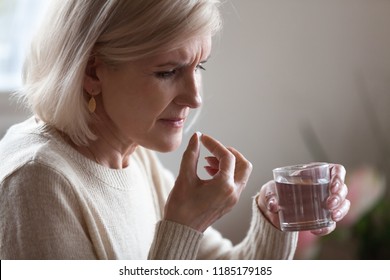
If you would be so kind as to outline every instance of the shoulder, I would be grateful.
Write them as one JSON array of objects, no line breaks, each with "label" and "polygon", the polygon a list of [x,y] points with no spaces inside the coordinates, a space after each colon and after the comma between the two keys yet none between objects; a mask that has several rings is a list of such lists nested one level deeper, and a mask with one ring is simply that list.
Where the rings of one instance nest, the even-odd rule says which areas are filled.
[{"label": "shoulder", "polygon": [[[36,160],[29,160],[0,180],[0,210],[2,218],[0,222],[0,234],[3,242],[0,255],[3,258],[19,258],[24,259],[37,258],[41,259],[52,258],[67,258],[80,254],[89,253],[79,249],[89,245],[85,242],[81,243],[78,240],[84,238],[85,229],[83,229],[83,206],[80,202],[80,198],[73,186],[63,174],[51,166]],[[71,236],[77,236],[77,238],[68,239]]]},{"label": "shoulder", "polygon": [[26,197],[32,198],[42,196],[49,198],[51,192],[56,196],[60,193],[67,194],[67,196],[73,196],[73,192],[71,189],[71,183],[63,174],[51,166],[37,161],[31,160],[22,164],[17,168],[16,168],[6,176],[0,180],[0,193],[4,194],[6,193],[11,197],[17,198]]},{"label": "shoulder", "polygon": [[60,149],[58,142],[54,141],[53,137],[34,121],[34,119],[28,119],[25,122],[15,125],[9,129],[4,137],[0,142],[0,157],[2,160],[2,166],[0,169],[0,183],[8,177],[17,176],[25,177],[29,176],[30,180],[39,177],[56,174],[58,176],[67,171],[70,167],[66,154]]}]

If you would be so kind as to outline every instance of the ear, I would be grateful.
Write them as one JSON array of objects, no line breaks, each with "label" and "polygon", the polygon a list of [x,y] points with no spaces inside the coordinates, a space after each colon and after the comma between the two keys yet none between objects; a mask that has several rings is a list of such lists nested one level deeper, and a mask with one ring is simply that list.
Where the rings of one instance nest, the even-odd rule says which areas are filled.
[{"label": "ear", "polygon": [[101,82],[97,74],[97,69],[101,64],[99,60],[96,56],[91,56],[88,61],[87,65],[85,69],[84,78],[84,82],[83,87],[86,92],[91,95],[96,95],[100,93],[101,91]]}]

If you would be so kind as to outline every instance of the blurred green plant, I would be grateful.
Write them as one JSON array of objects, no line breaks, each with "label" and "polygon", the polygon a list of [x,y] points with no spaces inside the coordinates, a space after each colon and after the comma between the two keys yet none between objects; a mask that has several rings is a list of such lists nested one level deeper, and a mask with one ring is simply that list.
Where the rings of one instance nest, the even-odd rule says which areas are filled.
[{"label": "blurred green plant", "polygon": [[390,260],[390,206],[387,197],[383,197],[375,206],[372,210],[365,214],[351,229],[353,236],[360,241],[358,244],[357,259],[374,260],[372,259]]}]

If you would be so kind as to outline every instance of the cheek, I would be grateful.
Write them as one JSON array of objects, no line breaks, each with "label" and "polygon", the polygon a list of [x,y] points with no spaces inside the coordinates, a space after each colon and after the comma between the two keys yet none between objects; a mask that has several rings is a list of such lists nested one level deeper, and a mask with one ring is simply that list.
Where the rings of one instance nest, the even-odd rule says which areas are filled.
[{"label": "cheek", "polygon": [[109,115],[114,114],[114,115],[119,114],[123,115],[129,113],[133,111],[141,105],[142,99],[142,89],[137,83],[131,80],[127,81],[123,78],[121,79],[117,78],[115,79],[111,79],[107,82],[102,85],[102,94],[104,107]]},{"label": "cheek", "polygon": [[124,129],[129,130],[147,130],[154,124],[156,120],[163,116],[172,101],[167,95],[160,91],[156,90],[151,90],[147,86],[145,89],[136,91],[133,89],[126,92],[124,91],[117,93],[112,92],[112,95],[105,96],[105,101],[104,101],[106,112],[109,118]]},{"label": "cheek", "polygon": [[112,77],[103,85],[102,90],[104,108],[109,117],[115,122],[132,121],[136,121],[146,123],[151,122],[160,116],[169,106],[174,101],[176,89],[174,82],[170,82],[157,80],[148,76],[146,77],[141,75],[136,77],[128,75],[121,75],[121,77]]},{"label": "cheek", "polygon": [[167,98],[161,97],[155,97],[157,98],[152,98],[148,100],[150,101],[146,103],[147,110],[152,114],[156,116],[158,116],[164,113],[164,111],[168,108],[172,101],[172,100]]},{"label": "cheek", "polygon": [[144,104],[148,111],[152,113],[157,116],[164,112],[169,106],[173,101],[175,97],[175,87],[172,85],[167,85],[163,83],[161,84],[155,83],[154,85],[147,88],[142,95],[142,100],[139,102]]}]

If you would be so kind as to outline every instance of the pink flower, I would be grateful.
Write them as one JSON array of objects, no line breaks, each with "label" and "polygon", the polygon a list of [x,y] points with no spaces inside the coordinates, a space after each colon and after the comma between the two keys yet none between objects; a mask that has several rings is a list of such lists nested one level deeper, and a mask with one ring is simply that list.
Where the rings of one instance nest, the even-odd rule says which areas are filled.
[{"label": "pink flower", "polygon": [[372,167],[368,166],[363,166],[347,174],[346,179],[346,183],[348,187],[349,192],[347,197],[351,202],[351,206],[349,211],[347,215],[339,223],[340,225],[344,225],[348,226],[352,225],[356,222],[368,211],[374,206],[383,195],[385,191],[386,185],[385,178],[379,171]]},{"label": "pink flower", "polygon": [[313,234],[309,231],[301,231],[303,232],[299,232],[298,242],[296,251],[295,255],[295,259],[306,260],[314,259],[318,253],[320,249],[320,243],[317,241],[321,238],[318,236]]}]

